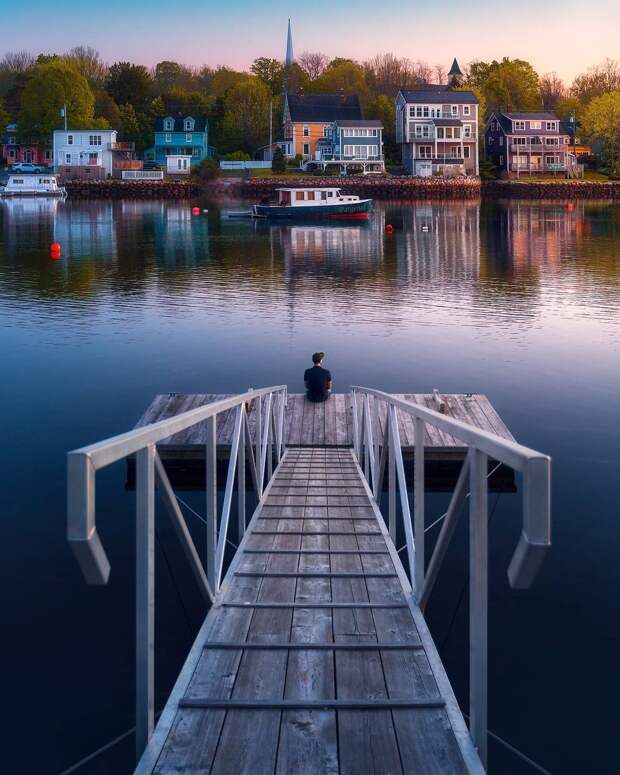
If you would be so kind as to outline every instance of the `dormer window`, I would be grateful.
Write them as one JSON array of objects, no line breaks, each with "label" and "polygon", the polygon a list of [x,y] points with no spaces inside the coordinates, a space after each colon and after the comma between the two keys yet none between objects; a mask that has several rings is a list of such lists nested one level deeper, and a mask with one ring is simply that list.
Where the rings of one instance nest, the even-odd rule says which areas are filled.
[{"label": "dormer window", "polygon": [[172,131],[174,126],[174,120],[169,117],[164,120],[164,127],[165,131]]},{"label": "dormer window", "polygon": [[184,123],[185,129],[186,132],[190,132],[193,131],[194,127],[194,119],[190,117],[186,118]]}]

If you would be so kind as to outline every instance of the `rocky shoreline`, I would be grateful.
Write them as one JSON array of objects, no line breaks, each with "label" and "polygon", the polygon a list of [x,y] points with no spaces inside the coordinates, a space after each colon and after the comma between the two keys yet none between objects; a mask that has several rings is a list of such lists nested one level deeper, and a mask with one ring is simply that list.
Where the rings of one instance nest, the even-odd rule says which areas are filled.
[{"label": "rocky shoreline", "polygon": [[108,198],[120,199],[124,198],[133,199],[152,198],[175,199],[186,199],[199,195],[203,189],[201,183],[193,180],[173,181],[132,181],[106,180],[104,181],[68,181],[64,183],[68,196],[75,198],[93,199]]}]

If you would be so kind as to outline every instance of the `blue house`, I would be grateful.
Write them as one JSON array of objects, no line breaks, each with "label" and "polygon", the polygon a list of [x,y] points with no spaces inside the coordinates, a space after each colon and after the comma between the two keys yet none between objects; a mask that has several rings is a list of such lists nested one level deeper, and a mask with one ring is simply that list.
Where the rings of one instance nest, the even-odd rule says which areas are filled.
[{"label": "blue house", "polygon": [[154,160],[165,167],[169,156],[182,157],[190,157],[189,163],[193,166],[208,158],[212,158],[214,154],[214,149],[208,145],[208,119],[204,117],[182,116],[167,116],[162,118],[158,118],[155,123],[154,147],[146,152],[146,158]]},{"label": "blue house", "polygon": [[365,172],[370,171],[384,171],[383,141],[382,137],[383,129],[382,121],[377,120],[355,119],[338,119],[325,129],[324,137],[318,140],[315,158],[307,162],[305,166],[318,166],[324,170],[331,166],[338,166],[345,174],[349,167],[361,169]]}]

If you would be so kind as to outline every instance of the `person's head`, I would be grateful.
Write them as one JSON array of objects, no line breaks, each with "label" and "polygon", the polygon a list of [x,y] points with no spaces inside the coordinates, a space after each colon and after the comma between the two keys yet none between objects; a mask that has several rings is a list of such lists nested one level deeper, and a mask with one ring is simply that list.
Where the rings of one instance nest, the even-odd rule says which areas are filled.
[{"label": "person's head", "polygon": [[320,365],[325,356],[325,352],[315,352],[312,356],[312,360],[314,365]]}]

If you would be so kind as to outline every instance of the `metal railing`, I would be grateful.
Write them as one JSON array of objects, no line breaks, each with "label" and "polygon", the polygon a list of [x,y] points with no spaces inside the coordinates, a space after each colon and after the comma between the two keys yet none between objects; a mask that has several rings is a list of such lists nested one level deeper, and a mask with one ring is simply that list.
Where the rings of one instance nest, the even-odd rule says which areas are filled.
[{"label": "metal railing", "polygon": [[[205,601],[212,603],[219,589],[222,577],[235,480],[237,484],[237,510],[239,538],[244,534],[246,525],[246,459],[249,464],[252,483],[258,501],[262,498],[264,487],[272,476],[274,463],[279,463],[284,452],[284,419],[287,396],[286,385],[254,390],[202,406],[161,421],[68,453],[68,539],[88,584],[107,584],[110,572],[110,564],[97,532],[95,506],[95,480],[97,471],[135,454],[136,482],[136,753],[140,756],[152,734],[154,722],[154,586],[155,491],[160,494]],[[204,421],[206,425],[206,570],[189,531],[156,446],[158,442]],[[218,521],[217,504],[217,453],[216,436],[218,415],[229,410],[236,410],[230,445],[230,453],[222,507]],[[255,402],[255,433],[252,441],[248,415],[251,402]]]},{"label": "metal railing", "polygon": [[[388,528],[393,541],[396,537],[396,493],[398,489],[413,594],[421,610],[425,609],[465,501],[469,495],[469,557],[470,591],[469,608],[470,694],[469,699],[470,733],[484,765],[487,757],[488,589],[488,466],[491,459],[523,474],[523,518],[521,535],[508,568],[508,579],[513,588],[524,589],[530,586],[537,574],[550,543],[550,457],[421,405],[396,398],[381,391],[355,386],[351,390],[354,450],[378,505],[382,493],[386,466],[388,470]],[[427,423],[461,440],[468,448],[430,561],[425,564],[425,499],[424,440]],[[413,518],[410,508],[397,411],[411,415],[414,424]],[[379,416],[382,407],[383,432],[381,436]]]}]

